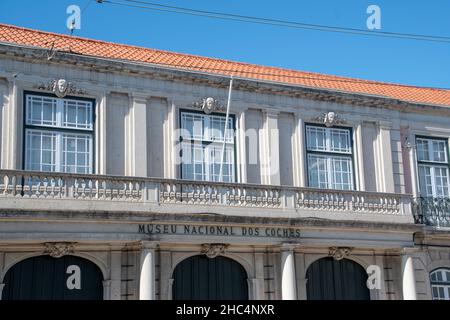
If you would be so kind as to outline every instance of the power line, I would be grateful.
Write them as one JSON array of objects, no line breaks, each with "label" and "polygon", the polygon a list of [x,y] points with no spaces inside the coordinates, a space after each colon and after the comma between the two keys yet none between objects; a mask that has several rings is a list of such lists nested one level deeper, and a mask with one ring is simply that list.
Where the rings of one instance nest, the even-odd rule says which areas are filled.
[{"label": "power line", "polygon": [[292,21],[265,18],[242,15],[193,9],[183,7],[171,6],[150,2],[135,0],[122,0],[123,2],[119,2],[111,0],[99,0],[96,2],[150,10],[154,11],[174,13],[195,16],[199,16],[214,19],[225,20],[257,24],[312,30],[328,32],[340,33],[369,36],[395,38],[444,43],[450,43],[450,37],[444,36],[437,36],[417,34],[412,34],[392,32],[374,31],[370,31],[362,29],[351,28],[314,24],[310,24]]}]

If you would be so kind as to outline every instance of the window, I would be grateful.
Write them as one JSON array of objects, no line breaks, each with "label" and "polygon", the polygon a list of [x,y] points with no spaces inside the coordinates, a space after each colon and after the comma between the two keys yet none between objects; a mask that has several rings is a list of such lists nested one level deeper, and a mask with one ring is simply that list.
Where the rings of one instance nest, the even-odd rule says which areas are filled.
[{"label": "window", "polygon": [[450,269],[438,269],[430,273],[431,288],[432,290],[432,296],[433,300],[450,300]]},{"label": "window", "polygon": [[442,139],[421,138],[417,137],[416,140],[416,144],[418,164],[419,180],[420,194],[424,197],[428,197],[441,198],[449,196],[448,162],[448,148],[447,141]]},{"label": "window", "polygon": [[310,125],[306,125],[306,132],[307,155],[308,177],[309,187],[348,190],[353,190],[353,174],[352,147],[351,130],[342,128],[332,128]]},{"label": "window", "polygon": [[[206,181],[220,181],[220,167],[225,127],[226,116],[217,115],[211,115],[189,112],[181,112],[181,117],[182,141],[181,145],[182,149],[182,179]],[[234,160],[235,156],[234,133],[234,118],[230,116],[228,120],[227,129],[227,135],[225,141],[225,150],[223,159],[222,178],[223,182],[235,182],[235,165]]]},{"label": "window", "polygon": [[64,99],[30,94],[26,94],[25,127],[25,169],[29,170],[77,173],[93,173],[93,105],[91,101],[70,99]]}]

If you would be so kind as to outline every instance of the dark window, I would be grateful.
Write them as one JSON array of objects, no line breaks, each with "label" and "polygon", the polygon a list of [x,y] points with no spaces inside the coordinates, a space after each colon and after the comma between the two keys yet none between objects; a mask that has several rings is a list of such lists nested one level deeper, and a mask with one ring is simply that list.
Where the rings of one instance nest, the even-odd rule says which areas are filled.
[{"label": "dark window", "polygon": [[444,198],[449,196],[449,182],[448,171],[449,167],[448,154],[448,145],[446,140],[432,138],[416,137],[416,145],[418,165],[418,170],[420,194],[423,197]]},{"label": "dark window", "polygon": [[94,127],[93,104],[92,100],[68,98],[58,98],[50,96],[27,93],[25,97],[25,152],[24,161],[26,170],[78,173],[93,173],[93,135]]},{"label": "dark window", "polygon": [[[205,181],[220,181],[220,166],[222,159],[222,150],[224,142],[226,116],[214,114],[206,114],[182,111],[180,115],[180,120],[182,132],[181,135],[182,140],[181,144],[182,152],[182,179]],[[228,120],[223,159],[222,174],[222,182],[235,182],[235,151],[234,128],[234,118],[230,116]]]},{"label": "dark window", "polygon": [[347,128],[331,128],[320,126],[310,125],[306,125],[306,152],[308,172],[308,183],[310,187],[330,189],[349,190],[354,190],[354,185],[352,151],[352,143],[351,130]]}]

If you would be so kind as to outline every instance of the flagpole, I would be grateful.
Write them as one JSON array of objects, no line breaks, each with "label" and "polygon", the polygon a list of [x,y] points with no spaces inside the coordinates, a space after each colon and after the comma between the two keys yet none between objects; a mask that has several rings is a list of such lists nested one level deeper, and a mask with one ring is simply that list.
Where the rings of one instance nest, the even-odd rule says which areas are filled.
[{"label": "flagpole", "polygon": [[219,173],[219,181],[222,182],[223,180],[223,176],[222,178],[223,172],[223,164],[224,160],[225,150],[226,141],[229,115],[230,106],[231,102],[232,89],[233,81],[233,76],[231,76],[230,81],[228,97],[227,105],[225,122],[224,135],[224,139],[222,147],[221,156],[220,168]]}]

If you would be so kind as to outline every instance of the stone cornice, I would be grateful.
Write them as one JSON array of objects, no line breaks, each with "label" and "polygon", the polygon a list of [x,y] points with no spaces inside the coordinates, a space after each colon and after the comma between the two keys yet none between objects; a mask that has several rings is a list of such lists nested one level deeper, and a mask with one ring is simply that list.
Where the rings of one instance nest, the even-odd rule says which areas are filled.
[{"label": "stone cornice", "polygon": [[126,224],[153,223],[186,223],[191,224],[200,223],[208,223],[234,225],[259,225],[275,227],[313,229],[315,228],[349,230],[356,231],[360,230],[366,232],[392,232],[413,233],[422,231],[423,226],[414,224],[361,221],[339,220],[329,220],[309,218],[287,218],[265,217],[250,217],[210,214],[183,214],[147,213],[113,212],[101,211],[94,212],[82,211],[71,211],[57,212],[37,210],[33,211],[14,210],[8,209],[0,209],[0,223],[8,221],[21,222],[51,222],[64,223],[68,222],[72,223],[76,222],[89,223],[122,223]]},{"label": "stone cornice", "polygon": [[[90,56],[85,56],[67,52],[58,51],[50,62],[46,59],[46,50],[41,48],[27,47],[4,43],[0,43],[0,57],[12,58],[35,63],[62,64],[103,72],[127,74],[131,76],[149,76],[153,79],[186,83],[195,83],[218,88],[228,88],[229,78],[224,76],[180,69],[136,62],[116,60]],[[261,93],[282,95],[304,99],[359,106],[390,109],[405,112],[428,113],[438,112],[450,115],[450,107],[446,106],[422,104],[403,101],[386,97],[345,92],[285,84],[273,82],[266,82],[236,77],[234,81],[234,88],[238,90]]]}]

